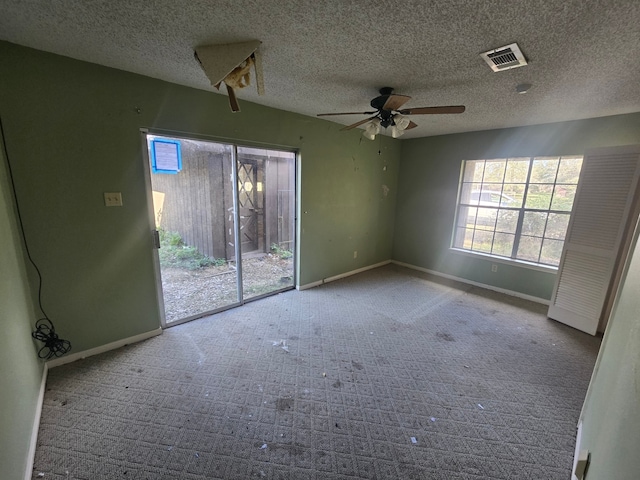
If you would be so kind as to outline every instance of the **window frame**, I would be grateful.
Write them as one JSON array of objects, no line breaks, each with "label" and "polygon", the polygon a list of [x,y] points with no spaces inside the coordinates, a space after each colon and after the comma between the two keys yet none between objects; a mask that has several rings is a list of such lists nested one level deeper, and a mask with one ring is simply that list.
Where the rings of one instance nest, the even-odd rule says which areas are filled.
[{"label": "window frame", "polygon": [[[493,261],[510,264],[514,263],[544,271],[557,271],[566,238],[566,229],[561,239],[548,230],[551,214],[555,217],[566,216],[565,226],[569,224],[584,158],[582,155],[546,155],[532,156],[514,156],[499,158],[469,159],[462,160],[450,248],[458,253],[489,258]],[[505,205],[501,201],[494,205],[483,204],[484,193],[497,194],[503,197],[511,198],[504,185],[523,186],[521,204],[516,207]],[[533,181],[532,175],[536,161],[541,162],[553,159],[556,163],[553,180]],[[527,207],[528,196],[536,193],[535,189],[531,189],[532,185],[544,186],[550,190],[548,208]],[[545,213],[544,224],[541,234],[527,232],[523,234],[524,221],[527,214]],[[525,183],[506,178],[510,161],[528,162]],[[580,160],[580,167],[575,182],[559,178],[563,160]],[[573,188],[573,196],[570,210],[558,209],[558,205],[553,206],[559,188],[564,186]],[[517,216],[515,231],[499,231],[500,214],[507,211],[516,212]],[[544,252],[545,242],[552,244],[558,241],[562,242],[560,254],[557,258],[557,264],[545,262]],[[495,253],[496,235],[513,236],[510,255]],[[501,182],[486,180],[487,166],[491,162],[503,162]],[[534,243],[538,241],[536,261],[519,251],[523,238],[532,238]],[[477,232],[485,232],[491,235],[491,239],[489,251],[481,249],[473,250]],[[471,162],[482,162],[482,178],[478,180],[474,171],[469,177],[466,170]],[[480,208],[494,217],[488,228],[479,228]],[[469,218],[469,209],[476,209],[473,213],[474,222],[470,230],[468,223],[459,224],[461,215]],[[464,248],[469,231],[472,233],[471,246]],[[466,203],[461,202],[466,191],[469,198]],[[476,199],[472,199],[475,195],[474,187],[479,188]],[[463,238],[457,238],[462,232]]]}]

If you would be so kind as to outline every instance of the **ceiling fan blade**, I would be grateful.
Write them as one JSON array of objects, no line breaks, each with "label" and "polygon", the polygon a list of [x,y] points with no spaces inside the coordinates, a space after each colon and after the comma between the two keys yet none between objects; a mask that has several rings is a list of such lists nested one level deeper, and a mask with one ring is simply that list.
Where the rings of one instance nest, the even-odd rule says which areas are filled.
[{"label": "ceiling fan blade", "polygon": [[352,112],[332,113],[325,113],[317,114],[317,116],[326,116],[347,115],[370,115],[377,112],[373,111],[370,111],[368,112]]},{"label": "ceiling fan blade", "polygon": [[438,114],[454,114],[463,113],[465,110],[465,106],[440,106],[436,107],[421,107],[404,109],[398,112],[403,115],[407,115]]},{"label": "ceiling fan blade", "polygon": [[409,96],[393,94],[390,94],[383,107],[381,108],[384,110],[397,110],[412,98]]},{"label": "ceiling fan blade", "polygon": [[405,130],[408,130],[413,128],[416,128],[418,126],[415,122],[411,121],[407,127],[406,126]]},{"label": "ceiling fan blade", "polygon": [[355,123],[347,126],[339,130],[343,131],[348,130],[355,128],[376,118],[376,116],[374,116],[369,118],[368,118]]}]

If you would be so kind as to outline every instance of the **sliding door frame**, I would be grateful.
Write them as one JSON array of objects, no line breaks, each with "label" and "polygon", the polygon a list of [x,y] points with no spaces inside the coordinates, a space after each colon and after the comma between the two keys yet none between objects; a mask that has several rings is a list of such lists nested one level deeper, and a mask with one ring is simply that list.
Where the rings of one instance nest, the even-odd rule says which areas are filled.
[{"label": "sliding door frame", "polygon": [[[161,129],[140,128],[142,154],[144,165],[146,197],[150,237],[150,242],[152,246],[157,302],[159,309],[161,327],[164,329],[240,306],[244,304],[286,291],[294,289],[298,287],[299,237],[298,212],[300,195],[299,180],[299,170],[300,158],[299,151],[292,147],[268,144],[225,138],[179,132]],[[237,302],[205,312],[167,323],[166,319],[159,254],[159,242],[157,238],[155,214],[153,204],[153,193],[150,162],[147,140],[148,134],[173,138],[207,142],[230,145],[232,149],[232,176],[233,190],[235,258],[237,269],[236,279],[238,298]],[[239,203],[238,174],[238,147],[256,148],[275,151],[289,152],[294,154],[292,175],[294,180],[293,226],[292,230],[294,250],[293,260],[293,285],[245,299],[243,292],[242,269],[242,254],[240,242]]]},{"label": "sliding door frame", "polygon": [[164,301],[164,297],[162,291],[162,281],[159,257],[158,251],[159,247],[159,238],[157,234],[155,212],[153,202],[153,193],[149,152],[147,141],[147,136],[152,133],[146,129],[140,129],[140,138],[143,162],[144,164],[145,188],[149,234],[149,239],[151,246],[154,271],[156,302],[159,308],[160,324],[164,330],[167,326]]}]

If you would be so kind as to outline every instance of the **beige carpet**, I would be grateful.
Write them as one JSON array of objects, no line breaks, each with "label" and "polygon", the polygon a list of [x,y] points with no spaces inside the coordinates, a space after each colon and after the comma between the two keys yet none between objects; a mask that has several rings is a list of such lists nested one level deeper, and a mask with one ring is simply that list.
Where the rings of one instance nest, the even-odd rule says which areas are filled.
[{"label": "beige carpet", "polygon": [[575,428],[600,341],[545,318],[546,307],[469,286],[446,282],[391,265],[306,291],[282,293],[220,314],[174,327],[151,340],[50,370],[34,467],[34,478],[57,479],[323,479],[569,479],[575,441]]}]

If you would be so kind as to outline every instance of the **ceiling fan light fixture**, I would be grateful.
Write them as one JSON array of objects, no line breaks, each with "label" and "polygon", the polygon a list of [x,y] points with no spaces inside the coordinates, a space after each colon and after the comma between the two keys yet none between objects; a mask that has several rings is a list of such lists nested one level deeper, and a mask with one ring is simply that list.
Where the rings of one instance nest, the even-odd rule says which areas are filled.
[{"label": "ceiling fan light fixture", "polygon": [[465,111],[465,105],[439,106],[407,108],[400,109],[410,98],[409,96],[392,94],[392,89],[387,87],[380,90],[380,96],[373,99],[370,104],[376,111],[331,113],[316,114],[320,116],[343,115],[374,115],[346,126],[340,129],[342,131],[364,126],[363,136],[372,140],[379,133],[381,128],[388,128],[393,127],[393,137],[400,137],[405,130],[416,128],[417,124],[405,117],[415,115],[454,114],[459,114]]},{"label": "ceiling fan light fixture", "polygon": [[403,131],[408,127],[410,123],[410,119],[407,117],[400,114],[396,114],[394,117],[394,121],[395,125],[399,130]]},{"label": "ceiling fan light fixture", "polygon": [[380,132],[380,120],[376,118],[372,120],[367,124],[363,133],[364,134],[362,135],[371,140],[374,140],[376,135]]},{"label": "ceiling fan light fixture", "polygon": [[404,130],[399,128],[395,125],[390,127],[391,135],[393,138],[397,138],[403,135],[404,134]]},{"label": "ceiling fan light fixture", "polygon": [[364,137],[370,140],[374,140],[375,139],[375,135],[374,133],[370,133],[369,131],[365,129],[362,134]]}]

